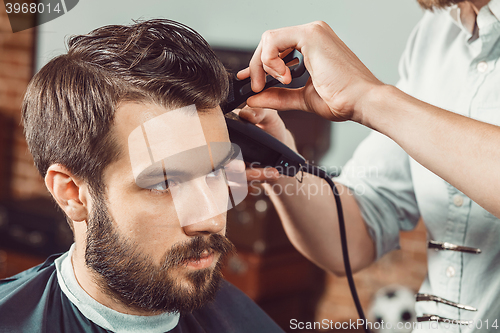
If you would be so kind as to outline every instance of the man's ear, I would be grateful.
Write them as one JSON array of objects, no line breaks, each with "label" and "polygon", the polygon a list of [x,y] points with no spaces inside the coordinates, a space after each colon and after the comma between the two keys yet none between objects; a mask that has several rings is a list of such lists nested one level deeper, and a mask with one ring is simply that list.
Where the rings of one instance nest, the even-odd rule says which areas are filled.
[{"label": "man's ear", "polygon": [[62,209],[72,221],[77,222],[86,221],[88,216],[88,208],[89,196],[87,186],[85,182],[71,173],[67,168],[59,164],[53,164],[48,169],[45,178],[45,183],[49,191]]}]

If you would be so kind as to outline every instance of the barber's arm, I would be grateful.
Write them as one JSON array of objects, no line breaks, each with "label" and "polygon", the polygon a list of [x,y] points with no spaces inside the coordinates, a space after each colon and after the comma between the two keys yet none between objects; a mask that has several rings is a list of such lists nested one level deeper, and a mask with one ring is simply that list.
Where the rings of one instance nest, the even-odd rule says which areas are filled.
[{"label": "barber's arm", "polygon": [[[279,215],[286,233],[292,243],[304,256],[324,269],[340,275],[344,275],[344,267],[335,201],[329,185],[323,180],[315,176],[305,173],[301,184],[294,178],[281,176],[277,179],[267,170],[252,168],[247,170],[247,177],[250,182],[257,180],[267,180],[263,185],[270,197]],[[375,258],[375,247],[372,239],[368,232],[354,196],[347,188],[340,184],[336,184],[341,196],[343,212],[346,223],[347,242],[350,255],[351,268],[354,272],[358,271],[372,263]],[[294,140],[275,110],[243,108],[239,113],[240,117],[244,118],[260,127],[296,151]]]},{"label": "barber's arm", "polygon": [[[252,107],[266,107],[282,110],[296,109],[315,113],[329,120],[336,121],[352,120],[383,133],[395,141],[414,159],[464,193],[495,216],[500,217],[500,175],[497,168],[500,164],[500,127],[480,122],[436,107],[416,99],[391,86],[384,84],[375,78],[348,47],[343,43],[325,22],[315,22],[309,24],[269,31],[264,34],[248,68],[237,75],[240,79],[251,76],[253,91],[260,91],[265,85],[265,71],[285,83],[291,82],[291,74],[279,57],[279,53],[293,47],[302,52],[311,78],[305,87],[297,90],[279,89],[270,89],[249,99],[247,103]],[[462,142],[457,148],[456,142]],[[465,135],[467,140],[462,140]]]}]

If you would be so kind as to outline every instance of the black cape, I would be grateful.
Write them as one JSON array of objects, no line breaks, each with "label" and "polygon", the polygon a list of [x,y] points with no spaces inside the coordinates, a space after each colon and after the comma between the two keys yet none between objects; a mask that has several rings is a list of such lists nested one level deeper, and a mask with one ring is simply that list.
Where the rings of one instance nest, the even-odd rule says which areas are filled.
[{"label": "black cape", "polygon": [[[42,264],[11,277],[0,281],[0,333],[27,333],[90,332],[110,332],[87,319],[67,297],[62,291],[58,283],[54,261],[60,255],[53,255]],[[235,332],[257,332],[261,333],[274,332],[283,332],[283,330],[248,297],[235,287],[226,281],[222,281],[221,287],[214,301],[209,303],[202,308],[191,313],[181,314],[178,325],[168,333]]]}]

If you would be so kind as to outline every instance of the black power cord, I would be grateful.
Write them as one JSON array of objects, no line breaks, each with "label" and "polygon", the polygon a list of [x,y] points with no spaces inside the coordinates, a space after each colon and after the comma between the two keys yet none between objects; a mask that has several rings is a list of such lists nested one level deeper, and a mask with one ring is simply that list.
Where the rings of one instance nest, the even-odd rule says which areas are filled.
[{"label": "black power cord", "polygon": [[370,333],[364,313],[361,305],[359,299],[353,278],[348,251],[346,231],[341,202],[339,193],[335,184],[328,173],[324,170],[318,167],[307,164],[302,167],[302,171],[319,177],[325,180],[331,187],[335,199],[337,210],[339,227],[345,272],[353,299],[359,316],[363,323],[365,332]]}]

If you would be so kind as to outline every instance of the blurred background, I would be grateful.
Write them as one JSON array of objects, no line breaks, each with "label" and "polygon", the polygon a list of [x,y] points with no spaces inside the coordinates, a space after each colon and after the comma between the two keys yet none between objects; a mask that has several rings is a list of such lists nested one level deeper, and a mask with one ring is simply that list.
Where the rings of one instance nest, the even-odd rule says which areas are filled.
[{"label": "blurred background", "polygon": [[[304,0],[276,1],[186,0],[180,1],[166,0],[156,1],[80,0],[75,7],[58,18],[37,27],[13,33],[4,6],[0,5],[0,278],[9,276],[42,262],[49,254],[65,251],[72,242],[72,236],[63,217],[51,200],[27,150],[20,122],[20,106],[27,85],[33,74],[50,59],[66,50],[65,42],[70,35],[86,33],[97,27],[110,24],[130,24],[134,19],[167,18],[179,21],[193,28],[206,38],[229,69],[236,70],[245,67],[265,30],[322,20],[328,23],[376,76],[385,83],[396,84],[398,62],[409,34],[423,13],[414,0]],[[277,215],[267,197],[252,195],[230,212],[228,218],[228,235],[238,248],[238,254],[228,260],[224,275],[257,302],[286,330],[290,331],[290,320],[306,321],[321,320],[345,321],[358,318],[346,280],[321,271],[295,251],[287,239]],[[300,152],[309,160],[335,171],[344,165],[359,142],[368,134],[368,130],[351,122],[333,124],[309,114],[292,111],[281,114],[295,136]],[[363,306],[368,309],[377,290],[397,283],[416,291],[426,274],[426,238],[424,225],[420,222],[416,230],[401,234],[401,249],[387,255],[371,267],[354,276]]]}]

